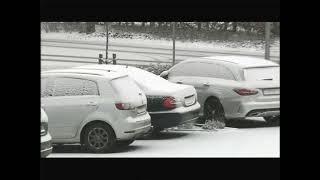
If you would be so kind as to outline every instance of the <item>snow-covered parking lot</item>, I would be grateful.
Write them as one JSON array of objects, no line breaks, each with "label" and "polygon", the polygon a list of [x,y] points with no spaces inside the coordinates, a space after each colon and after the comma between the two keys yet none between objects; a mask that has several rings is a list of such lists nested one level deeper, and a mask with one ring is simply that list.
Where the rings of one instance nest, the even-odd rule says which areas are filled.
[{"label": "snow-covered parking lot", "polygon": [[227,127],[227,128],[214,131],[207,131],[199,129],[187,130],[174,130],[164,131],[159,137],[147,138],[137,140],[127,148],[119,149],[116,153],[104,154],[94,154],[82,152],[79,145],[72,145],[57,147],[56,145],[52,154],[47,157],[52,158],[75,158],[104,158],[115,157],[119,158],[134,157],[280,157],[280,126],[267,127],[264,122],[248,122],[249,125],[243,126],[241,128]]},{"label": "snow-covered parking lot", "polygon": [[[107,158],[114,157],[118,158],[137,157],[238,157],[280,157],[280,127],[267,125],[262,119],[234,123],[237,125],[228,124],[225,129],[213,130],[205,130],[199,127],[194,127],[191,129],[172,129],[164,131],[157,137],[148,137],[136,140],[129,147],[118,149],[115,153],[97,154],[87,153],[81,150],[80,146],[76,144],[72,145],[54,146],[53,152],[47,158]],[[87,35],[75,33],[41,33],[41,71],[69,68],[89,64],[96,64],[98,55],[101,53],[105,56],[105,37],[92,37]],[[152,63],[172,63],[172,42],[168,40],[126,39],[110,38],[108,53],[110,57],[114,52],[117,56],[117,62],[132,65],[149,65]],[[264,57],[264,47],[261,42],[258,47],[252,41],[242,42],[246,45],[241,46],[237,43],[225,42],[187,42],[177,41],[176,48],[176,63],[190,57],[234,54],[259,57]],[[280,63],[280,40],[276,39],[271,46],[271,59]]]}]

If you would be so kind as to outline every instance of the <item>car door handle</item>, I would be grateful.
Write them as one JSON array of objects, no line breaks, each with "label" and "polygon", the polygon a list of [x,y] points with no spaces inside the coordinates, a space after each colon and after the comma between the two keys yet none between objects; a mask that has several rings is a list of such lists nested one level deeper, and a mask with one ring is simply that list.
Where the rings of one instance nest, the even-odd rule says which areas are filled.
[{"label": "car door handle", "polygon": [[97,106],[97,103],[95,102],[89,102],[85,105],[90,106]]},{"label": "car door handle", "polygon": [[203,83],[204,86],[210,86],[209,83]]},{"label": "car door handle", "polygon": [[178,81],[175,83],[179,84],[183,84],[183,82],[182,81]]}]

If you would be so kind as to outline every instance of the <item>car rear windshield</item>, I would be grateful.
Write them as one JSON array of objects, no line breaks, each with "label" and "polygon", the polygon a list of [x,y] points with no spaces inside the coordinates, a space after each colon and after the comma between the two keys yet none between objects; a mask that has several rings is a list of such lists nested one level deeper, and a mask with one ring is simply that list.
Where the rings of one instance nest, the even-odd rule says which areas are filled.
[{"label": "car rear windshield", "polygon": [[269,80],[279,80],[280,78],[280,67],[278,66],[276,67],[268,67],[250,68],[244,69],[244,76],[246,81]]},{"label": "car rear windshield", "polygon": [[137,94],[141,92],[141,89],[137,86],[135,82],[127,76],[123,76],[125,77],[122,77],[115,79],[111,81],[112,86],[116,92],[121,98],[123,100],[128,100],[132,98],[133,97],[137,96]]}]

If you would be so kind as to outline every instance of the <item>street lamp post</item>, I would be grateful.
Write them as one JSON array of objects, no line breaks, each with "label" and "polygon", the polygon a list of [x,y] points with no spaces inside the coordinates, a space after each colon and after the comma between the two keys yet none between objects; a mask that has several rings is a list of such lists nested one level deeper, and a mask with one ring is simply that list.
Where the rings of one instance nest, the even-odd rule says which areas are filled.
[{"label": "street lamp post", "polygon": [[172,37],[173,41],[173,57],[172,66],[176,65],[175,64],[175,26],[176,22],[171,23],[173,24],[173,33]]},{"label": "street lamp post", "polygon": [[266,22],[265,25],[265,42],[266,40],[265,49],[265,59],[269,60],[270,58],[270,24],[271,24],[270,22]]},{"label": "street lamp post", "polygon": [[109,32],[108,34],[109,28],[109,23],[107,22],[105,22],[106,28],[106,59],[108,59],[108,36]]}]

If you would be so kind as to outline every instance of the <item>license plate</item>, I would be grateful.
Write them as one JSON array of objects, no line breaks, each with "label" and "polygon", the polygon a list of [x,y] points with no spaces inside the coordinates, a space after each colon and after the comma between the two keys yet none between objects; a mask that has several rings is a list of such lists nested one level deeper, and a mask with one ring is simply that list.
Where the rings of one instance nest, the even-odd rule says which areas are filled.
[{"label": "license plate", "polygon": [[280,95],[280,89],[278,88],[274,89],[264,89],[263,91],[264,95]]},{"label": "license plate", "polygon": [[185,98],[185,104],[186,106],[190,106],[190,105],[194,104],[195,100],[195,96],[194,95],[191,97]]}]

